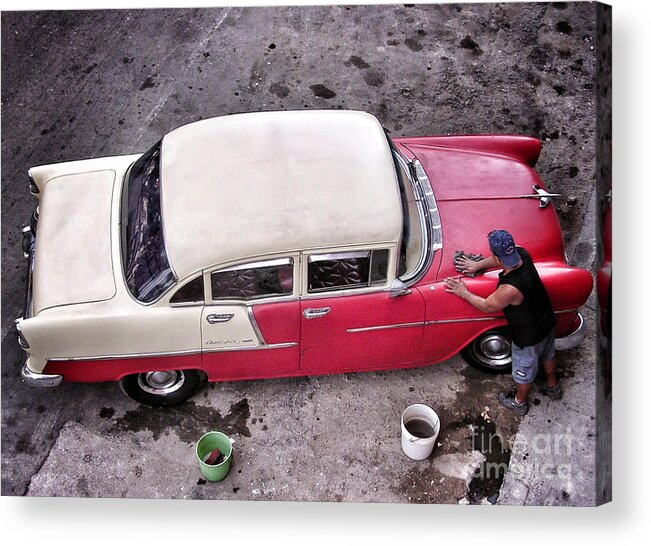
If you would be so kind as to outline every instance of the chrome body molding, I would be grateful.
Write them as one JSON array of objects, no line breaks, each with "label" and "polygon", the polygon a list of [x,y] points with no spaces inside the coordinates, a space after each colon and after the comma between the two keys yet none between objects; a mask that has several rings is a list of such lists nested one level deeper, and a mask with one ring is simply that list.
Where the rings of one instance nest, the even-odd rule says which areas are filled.
[{"label": "chrome body molding", "polygon": [[92,360],[114,360],[136,358],[172,357],[180,355],[188,355],[217,352],[258,350],[271,349],[279,349],[297,346],[298,342],[283,342],[285,343],[267,344],[261,344],[257,346],[249,346],[225,347],[212,349],[194,350],[164,353],[150,353],[104,356],[68,357],[70,358],[61,357],[51,358],[47,361],[69,361]]},{"label": "chrome body molding", "polygon": [[384,325],[368,327],[354,328],[348,329],[346,333],[356,333],[372,331],[403,328],[416,327],[422,326],[425,324],[422,322],[414,322],[412,323],[403,323],[391,325]]},{"label": "chrome body molding", "polygon": [[572,309],[568,309],[564,310],[554,311],[554,314],[563,314],[574,313],[578,312],[578,309],[574,308]]},{"label": "chrome body molding", "polygon": [[29,359],[24,364],[20,372],[21,380],[27,385],[31,387],[44,388],[56,387],[63,381],[63,375],[55,375],[36,373],[29,369],[28,365]]},{"label": "chrome body molding", "polygon": [[505,320],[505,316],[489,316],[485,317],[477,317],[461,319],[449,319],[426,321],[425,326],[433,325],[438,324],[459,323],[470,322],[479,322],[501,320]]},{"label": "chrome body molding", "polygon": [[574,331],[568,335],[560,338],[555,338],[555,349],[559,351],[569,350],[578,346],[585,339],[587,332],[587,323],[579,312],[578,316],[580,320],[579,326]]},{"label": "chrome body molding", "polygon": [[285,342],[287,343],[268,344],[253,346],[227,347],[223,348],[209,349],[203,349],[205,353],[221,352],[244,351],[248,351],[281,349],[293,347],[299,344],[296,342]]},{"label": "chrome body molding", "polygon": [[[500,320],[505,320],[504,314],[500,316],[496,316],[476,317],[461,319],[452,319],[434,320],[425,322],[426,326],[438,324],[458,323],[467,322],[478,322]],[[577,309],[569,309],[567,310],[554,311],[554,314],[562,314],[573,313],[577,312]]]},{"label": "chrome body molding", "polygon": [[258,339],[259,345],[267,345],[263,335],[257,322],[253,311],[253,307],[250,305],[246,306],[246,311],[252,327]]},{"label": "chrome body molding", "polygon": [[100,360],[113,360],[137,358],[162,357],[170,357],[184,355],[201,354],[201,350],[192,349],[183,351],[169,352],[143,353],[136,353],[117,355],[86,356],[80,357],[55,357],[46,359],[49,361],[67,361]]}]

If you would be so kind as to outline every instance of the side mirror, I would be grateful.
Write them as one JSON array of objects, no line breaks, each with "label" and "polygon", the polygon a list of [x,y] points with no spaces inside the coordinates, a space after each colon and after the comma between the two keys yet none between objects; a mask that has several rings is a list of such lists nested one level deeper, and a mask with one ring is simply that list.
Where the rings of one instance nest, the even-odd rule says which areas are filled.
[{"label": "side mirror", "polygon": [[397,278],[392,281],[389,291],[391,298],[406,295],[411,293],[411,291],[404,282]]}]

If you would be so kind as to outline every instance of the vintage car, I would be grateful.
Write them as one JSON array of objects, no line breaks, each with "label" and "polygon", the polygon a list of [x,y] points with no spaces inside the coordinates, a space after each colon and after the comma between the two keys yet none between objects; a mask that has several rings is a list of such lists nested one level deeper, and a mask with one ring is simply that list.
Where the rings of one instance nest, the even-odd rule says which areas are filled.
[{"label": "vintage car", "polygon": [[[125,394],[146,405],[171,405],[187,399],[205,382],[393,369],[429,365],[461,352],[470,363],[488,371],[503,372],[510,369],[510,343],[503,314],[485,315],[445,289],[444,278],[457,274],[452,260],[457,249],[490,255],[486,234],[499,227],[513,232],[517,243],[529,250],[548,289],[557,318],[557,348],[577,346],[586,333],[580,310],[592,288],[589,272],[568,266],[559,222],[549,194],[534,168],[542,147],[538,139],[516,136],[435,136],[391,139],[375,117],[358,111],[287,111],[239,114],[198,121],[173,130],[143,154],[78,161],[30,168],[30,190],[40,201],[32,222],[24,228],[24,251],[29,264],[27,298],[24,316],[16,320],[19,342],[28,355],[21,376],[28,385],[52,387],[64,381],[85,382],[119,381]],[[498,270],[466,280],[470,289],[485,296],[495,290]]]}]

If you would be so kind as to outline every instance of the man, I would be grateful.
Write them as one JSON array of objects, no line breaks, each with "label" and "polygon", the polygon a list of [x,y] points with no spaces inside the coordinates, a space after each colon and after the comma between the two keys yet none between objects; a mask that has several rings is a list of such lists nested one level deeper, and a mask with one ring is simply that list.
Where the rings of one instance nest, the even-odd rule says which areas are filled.
[{"label": "man", "polygon": [[495,230],[488,235],[489,243],[493,255],[477,262],[463,256],[457,263],[464,274],[473,274],[485,269],[502,268],[496,289],[487,299],[471,292],[460,278],[446,278],[446,291],[463,298],[476,308],[486,313],[504,312],[509,327],[512,344],[512,375],[517,387],[515,393],[499,393],[499,399],[501,404],[524,416],[528,411],[527,395],[537,374],[540,360],[546,374],[546,381],[541,388],[542,392],[554,399],[562,398],[562,391],[556,377],[556,363],[554,345],[555,319],[548,294],[536,270],[530,255],[524,248],[517,247],[511,234],[504,230]]}]

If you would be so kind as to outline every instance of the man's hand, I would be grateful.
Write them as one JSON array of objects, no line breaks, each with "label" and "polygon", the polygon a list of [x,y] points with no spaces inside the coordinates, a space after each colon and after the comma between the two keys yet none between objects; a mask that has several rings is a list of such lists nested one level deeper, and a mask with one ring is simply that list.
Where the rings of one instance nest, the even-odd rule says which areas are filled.
[{"label": "man's hand", "polygon": [[461,276],[454,278],[445,278],[446,292],[454,294],[466,300],[469,293],[468,288],[463,280],[461,280]]},{"label": "man's hand", "polygon": [[468,275],[474,275],[481,269],[479,265],[480,262],[471,259],[464,255],[455,258],[454,263],[456,270]]}]

